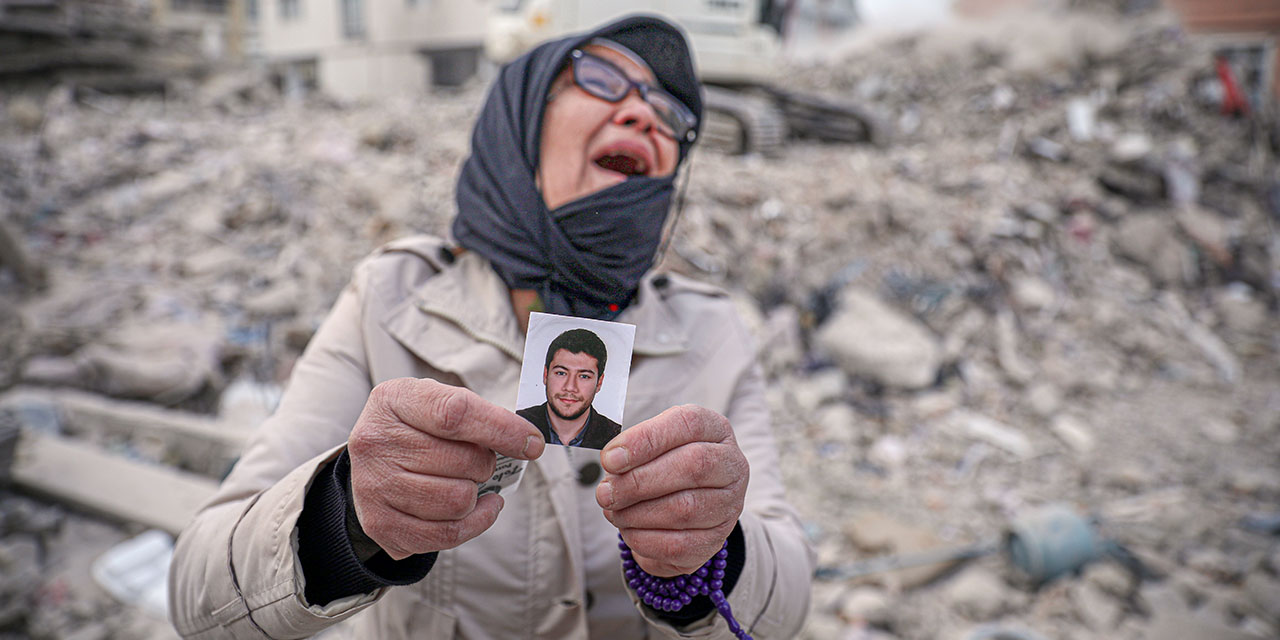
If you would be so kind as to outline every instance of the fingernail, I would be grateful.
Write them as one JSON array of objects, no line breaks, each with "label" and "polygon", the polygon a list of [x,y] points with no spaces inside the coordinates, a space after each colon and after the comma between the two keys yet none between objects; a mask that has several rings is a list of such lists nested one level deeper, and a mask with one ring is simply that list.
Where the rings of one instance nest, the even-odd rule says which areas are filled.
[{"label": "fingernail", "polygon": [[531,435],[526,438],[526,443],[522,451],[522,457],[528,458],[531,447],[535,446],[535,444],[544,441],[541,435]]},{"label": "fingernail", "polygon": [[624,472],[629,461],[629,455],[625,447],[619,446],[605,453],[602,460],[603,464],[607,471],[614,473],[619,473]]},{"label": "fingernail", "polygon": [[603,509],[608,509],[612,507],[613,501],[613,491],[611,483],[607,479],[599,484],[598,495],[598,499]]}]

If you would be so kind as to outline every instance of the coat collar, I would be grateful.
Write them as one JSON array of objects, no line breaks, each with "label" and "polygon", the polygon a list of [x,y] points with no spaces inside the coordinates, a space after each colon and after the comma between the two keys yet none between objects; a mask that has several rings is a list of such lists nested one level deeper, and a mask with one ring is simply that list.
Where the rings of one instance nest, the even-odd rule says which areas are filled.
[{"label": "coat collar", "polygon": [[[465,252],[445,269],[454,272],[453,277],[429,277],[412,295],[413,304],[418,310],[448,321],[475,339],[493,346],[517,361],[521,360],[525,340],[511,311],[509,292],[505,284],[484,258],[473,252]],[[688,330],[663,297],[664,290],[683,287],[688,281],[650,272],[643,279],[633,302],[616,320],[636,326],[634,354],[652,356],[678,354],[688,349]]]}]

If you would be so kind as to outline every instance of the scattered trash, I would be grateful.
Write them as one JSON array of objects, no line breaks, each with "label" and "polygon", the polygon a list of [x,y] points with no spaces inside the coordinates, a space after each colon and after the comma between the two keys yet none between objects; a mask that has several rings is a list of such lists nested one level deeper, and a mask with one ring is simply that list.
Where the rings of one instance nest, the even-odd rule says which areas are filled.
[{"label": "scattered trash", "polygon": [[1022,514],[1013,520],[1005,539],[1011,562],[1036,583],[1043,583],[1070,572],[1078,570],[1088,563],[1101,557],[1105,552],[1105,546],[1090,523],[1070,508],[1062,505],[1049,505]]},{"label": "scattered trash", "polygon": [[110,549],[93,562],[91,570],[94,581],[119,601],[135,606],[156,619],[166,620],[168,616],[168,575],[173,553],[173,538],[168,533],[154,529],[145,532]]}]

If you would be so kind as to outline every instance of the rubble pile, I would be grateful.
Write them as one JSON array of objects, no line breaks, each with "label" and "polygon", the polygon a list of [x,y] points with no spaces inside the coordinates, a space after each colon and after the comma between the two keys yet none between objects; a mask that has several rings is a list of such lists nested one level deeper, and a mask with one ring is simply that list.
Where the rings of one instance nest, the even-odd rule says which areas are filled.
[{"label": "rubble pile", "polygon": [[[1280,561],[1275,515],[1280,495],[1280,321],[1280,173],[1259,125],[1218,113],[1210,53],[1160,13],[1131,18],[1075,12],[861,41],[827,61],[791,68],[783,88],[872,106],[895,123],[896,137],[886,149],[796,142],[775,158],[695,152],[683,211],[664,265],[725,286],[745,313],[760,345],[788,487],[826,568],[875,557],[997,541],[1015,515],[1031,507],[1062,502],[1095,517],[1100,535],[1123,546],[1128,563],[1102,558],[1067,576],[1038,585],[1001,554],[816,583],[807,638],[1276,638]],[[359,259],[384,242],[412,232],[447,234],[453,189],[483,85],[451,93],[376,103],[284,102],[268,93],[244,96],[233,110],[201,103],[105,97],[88,107],[65,91],[49,95],[30,128],[9,103],[0,127],[0,211],[42,279],[0,269],[0,389],[15,385],[69,387],[227,417],[280,384]],[[47,587],[27,597],[36,611],[0,624],[0,631],[56,638],[32,621],[71,605],[50,603]],[[25,566],[0,552],[0,593]],[[9,527],[0,545],[24,545],[33,535]],[[85,518],[62,514],[44,537]],[[129,455],[162,460],[163,454],[132,445]]]},{"label": "rubble pile", "polygon": [[[179,75],[199,75],[208,71],[209,61],[200,53],[200,41],[190,31],[159,23],[152,3],[136,0],[40,0],[9,2],[0,7],[0,84],[7,92],[63,84],[75,87],[91,98],[101,92],[164,92]],[[26,119],[38,115],[29,103],[20,101]]]}]

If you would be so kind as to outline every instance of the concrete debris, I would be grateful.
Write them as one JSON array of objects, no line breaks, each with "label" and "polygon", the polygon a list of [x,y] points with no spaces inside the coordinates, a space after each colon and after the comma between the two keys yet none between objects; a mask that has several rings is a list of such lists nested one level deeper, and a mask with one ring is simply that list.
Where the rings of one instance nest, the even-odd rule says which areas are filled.
[{"label": "concrete debris", "polygon": [[1194,279],[1194,260],[1189,248],[1182,243],[1171,220],[1155,214],[1137,214],[1123,220],[1116,230],[1115,243],[1117,254],[1134,261],[1146,269],[1155,284],[1162,286],[1178,286]]},{"label": "concrete debris", "polygon": [[1026,401],[1029,408],[1035,415],[1046,418],[1056,413],[1062,407],[1063,399],[1057,388],[1050,384],[1041,382],[1032,385],[1026,392]]},{"label": "concrete debris", "polygon": [[1010,284],[1010,293],[1011,299],[1018,308],[1033,312],[1049,309],[1053,307],[1057,297],[1053,288],[1045,281],[1037,277],[1023,275],[1013,279]]},{"label": "concrete debris", "polygon": [[1256,640],[1261,637],[1248,632],[1230,627],[1225,621],[1215,620],[1208,616],[1194,610],[1169,588],[1152,586],[1142,589],[1142,598],[1151,612],[1149,625],[1144,628],[1143,640]]},{"label": "concrete debris", "polygon": [[847,622],[862,622],[869,625],[884,628],[891,628],[893,623],[893,606],[891,598],[884,590],[874,587],[857,587],[847,594],[840,606],[840,616]]},{"label": "concrete debris", "polygon": [[[990,558],[954,574],[954,566],[920,567],[820,586],[804,638],[964,638],[984,619],[1047,638],[1201,638],[1277,636],[1273,591],[1280,569],[1272,532],[1237,525],[1247,515],[1273,513],[1280,494],[1280,370],[1280,182],[1273,139],[1263,119],[1224,117],[1205,89],[1220,88],[1212,45],[1186,34],[1151,2],[1054,0],[1023,16],[862,38],[823,50],[823,58],[788,63],[779,88],[871,105],[899,125],[893,146],[795,143],[773,157],[694,152],[683,210],[662,267],[721,285],[743,311],[761,358],[784,481],[823,562],[836,564],[998,538],[1010,515],[1031,504],[1063,502],[1100,514],[1103,530],[1192,597],[1164,607],[1148,603],[1152,581],[1127,579],[1119,565],[1102,561],[1033,591]],[[103,51],[102,65],[122,74],[74,77],[80,63],[16,85],[0,70],[0,206],[7,249],[0,250],[0,422],[18,420],[22,434],[72,441],[78,459],[103,455],[216,481],[276,401],[297,359],[362,258],[388,240],[418,232],[448,236],[456,178],[484,86],[354,105],[314,96],[288,100],[253,70],[162,78],[160,94],[129,95],[107,87],[126,72],[139,79],[158,43],[142,38],[128,50]],[[37,548],[38,587],[30,589],[29,568],[0,562],[0,633],[35,638],[106,635],[123,640],[167,637],[88,582],[88,560],[139,531],[45,498],[19,497],[0,487],[0,550]],[[125,2],[39,1],[6,4],[5,19],[84,3],[123,9]],[[128,37],[98,32],[90,40],[120,42]],[[60,574],[71,559],[85,571]]]},{"label": "concrete debris", "polygon": [[1113,562],[1098,562],[1088,565],[1085,569],[1083,575],[1084,581],[1097,588],[1103,593],[1122,600],[1127,599],[1132,595],[1136,582],[1133,573]]},{"label": "concrete debris", "polygon": [[[847,539],[856,549],[870,556],[881,556],[929,551],[946,547],[945,542],[929,529],[902,521],[886,513],[873,511],[859,511],[851,516],[844,525],[843,531]],[[884,581],[900,589],[914,588],[928,583],[946,573],[955,563],[951,562],[900,569],[881,576]]]},{"label": "concrete debris", "polygon": [[1012,591],[1003,579],[989,569],[974,566],[965,570],[949,581],[944,588],[945,598],[952,608],[969,619],[980,621],[993,619],[1008,608],[1012,608],[1020,594]]},{"label": "concrete debris", "polygon": [[1201,432],[1205,438],[1214,443],[1228,445],[1233,444],[1239,440],[1239,428],[1234,424],[1229,421],[1219,418],[1212,418],[1205,422],[1201,428]]},{"label": "concrete debris", "polygon": [[1094,450],[1096,440],[1090,428],[1079,419],[1069,415],[1063,414],[1053,417],[1051,424],[1051,429],[1055,435],[1071,448],[1075,452],[1079,454],[1087,454]]},{"label": "concrete debris", "polygon": [[84,387],[118,397],[149,399],[161,404],[173,404],[186,400],[207,387],[220,385],[221,334],[215,329],[206,329],[183,323],[131,327],[81,348],[68,358],[42,358],[34,360],[23,373],[26,382]]},{"label": "concrete debris", "polygon": [[955,411],[946,423],[956,432],[991,444],[1020,458],[1029,458],[1036,452],[1030,439],[1024,434],[1012,427],[986,416],[966,411]]},{"label": "concrete debris", "polygon": [[868,461],[889,472],[894,472],[902,468],[910,454],[910,448],[902,439],[894,435],[890,434],[877,439],[866,452]]},{"label": "concrete debris", "polygon": [[819,330],[815,337],[818,345],[835,359],[850,375],[869,379],[889,387],[916,389],[933,385],[940,363],[940,344],[927,328],[868,292],[854,289],[843,291],[841,307]]},{"label": "concrete debris", "polygon": [[1077,615],[1084,623],[1087,628],[1097,633],[1105,635],[1117,627],[1124,613],[1123,607],[1118,601],[1102,591],[1091,583],[1086,582],[1072,585],[1070,593]]}]

